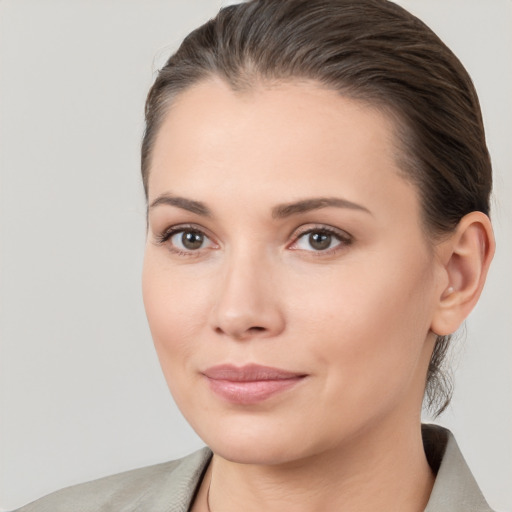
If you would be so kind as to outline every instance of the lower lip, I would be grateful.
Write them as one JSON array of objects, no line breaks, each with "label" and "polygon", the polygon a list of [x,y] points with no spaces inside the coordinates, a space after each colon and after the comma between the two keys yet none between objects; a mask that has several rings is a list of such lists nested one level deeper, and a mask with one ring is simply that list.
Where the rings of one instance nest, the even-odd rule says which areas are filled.
[{"label": "lower lip", "polygon": [[220,380],[207,378],[210,386],[213,391],[222,398],[234,404],[247,405],[255,404],[263,401],[275,395],[285,391],[293,387],[302,381],[305,377],[300,376],[292,378],[271,380],[247,381],[242,381]]}]

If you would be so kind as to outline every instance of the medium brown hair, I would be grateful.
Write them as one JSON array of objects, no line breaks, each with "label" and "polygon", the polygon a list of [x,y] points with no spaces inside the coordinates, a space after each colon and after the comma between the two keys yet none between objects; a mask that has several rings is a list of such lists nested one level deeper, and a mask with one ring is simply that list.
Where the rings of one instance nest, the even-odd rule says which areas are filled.
[{"label": "medium brown hair", "polygon": [[[416,185],[422,205],[423,222],[427,233],[433,240],[453,230],[463,216],[472,211],[481,211],[489,215],[489,201],[492,183],[490,158],[488,153],[478,98],[470,77],[460,61],[424,23],[397,5],[387,0],[252,0],[245,3],[224,7],[217,16],[189,34],[160,71],[148,95],[145,109],[146,127],[142,144],[141,163],[144,188],[147,195],[153,145],[160,126],[174,97],[192,85],[214,76],[222,78],[235,90],[243,90],[257,83],[302,79],[313,80],[348,97],[362,101],[391,114],[395,121],[400,149],[398,163],[405,177]],[[426,378],[425,404],[435,414],[442,412],[450,402],[453,383],[442,367],[451,336],[438,336]]]}]

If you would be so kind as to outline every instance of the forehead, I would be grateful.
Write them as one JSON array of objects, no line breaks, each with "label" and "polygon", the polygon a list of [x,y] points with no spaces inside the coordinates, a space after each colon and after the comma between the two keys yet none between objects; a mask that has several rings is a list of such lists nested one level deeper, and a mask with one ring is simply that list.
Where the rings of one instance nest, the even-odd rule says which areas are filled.
[{"label": "forehead", "polygon": [[355,200],[366,194],[384,197],[383,191],[399,190],[415,196],[415,192],[405,180],[396,162],[398,153],[393,120],[382,112],[362,102],[345,97],[314,82],[281,83],[272,85],[262,84],[241,92],[234,91],[221,79],[210,79],[187,89],[176,98],[165,117],[155,142],[149,181],[149,199],[168,190],[198,194],[203,199],[220,195],[220,189],[231,188],[232,192],[242,193],[248,187],[255,193],[263,194],[275,203],[311,194],[324,195],[336,191]]},{"label": "forehead", "polygon": [[219,78],[213,77],[195,84],[177,95],[170,104],[156,139],[156,150],[172,143],[192,142],[218,143],[227,134],[233,143],[250,135],[255,146],[262,142],[268,144],[270,135],[277,134],[279,142],[311,142],[304,149],[308,149],[322,139],[327,144],[343,137],[348,143],[358,142],[357,147],[367,139],[376,142],[378,138],[383,143],[380,148],[395,151],[395,125],[391,116],[365,102],[347,97],[314,81],[307,80],[275,83],[257,82],[254,86],[236,90]]}]

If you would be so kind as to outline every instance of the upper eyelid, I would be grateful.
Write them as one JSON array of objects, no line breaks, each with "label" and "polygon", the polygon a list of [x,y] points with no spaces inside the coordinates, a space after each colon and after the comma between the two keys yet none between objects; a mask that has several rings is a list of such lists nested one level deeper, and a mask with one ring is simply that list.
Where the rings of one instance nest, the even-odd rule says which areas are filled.
[{"label": "upper eyelid", "polygon": [[305,234],[318,231],[319,232],[324,231],[338,236],[342,239],[346,239],[348,238],[353,239],[353,236],[348,232],[344,230],[330,225],[320,224],[308,224],[298,227],[291,233],[290,238],[293,238],[294,242],[299,237]]},{"label": "upper eyelid", "polygon": [[160,231],[161,233],[176,232],[189,230],[190,231],[197,231],[202,233],[207,234],[208,230],[201,226],[194,223],[181,223],[179,224],[173,224],[168,226],[161,230],[157,230],[157,232]]},{"label": "upper eyelid", "polygon": [[184,224],[178,224],[169,226],[161,230],[156,231],[152,230],[153,234],[157,241],[162,243],[169,240],[170,237],[178,233],[185,231],[193,231],[198,232],[202,234],[207,238],[216,244],[215,238],[204,227],[189,223]]}]

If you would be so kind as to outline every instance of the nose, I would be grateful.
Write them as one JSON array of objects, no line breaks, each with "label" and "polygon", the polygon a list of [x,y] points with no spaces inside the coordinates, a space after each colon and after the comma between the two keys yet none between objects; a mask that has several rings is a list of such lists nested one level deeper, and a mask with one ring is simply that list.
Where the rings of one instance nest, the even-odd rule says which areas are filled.
[{"label": "nose", "polygon": [[285,320],[279,299],[280,295],[278,286],[272,276],[275,272],[269,264],[265,265],[263,259],[252,256],[233,257],[219,276],[219,285],[211,319],[212,327],[217,334],[222,335],[238,340],[245,340],[255,338],[266,338],[279,335],[285,329]]}]

